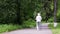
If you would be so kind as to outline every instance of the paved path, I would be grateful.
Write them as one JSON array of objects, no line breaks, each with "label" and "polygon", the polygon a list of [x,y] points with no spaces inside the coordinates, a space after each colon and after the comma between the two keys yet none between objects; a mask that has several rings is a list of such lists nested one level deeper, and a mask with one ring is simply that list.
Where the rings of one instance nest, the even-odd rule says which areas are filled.
[{"label": "paved path", "polygon": [[40,30],[32,29],[25,29],[13,31],[4,33],[2,34],[52,34],[52,31],[48,28],[48,24],[42,24],[41,29]]}]

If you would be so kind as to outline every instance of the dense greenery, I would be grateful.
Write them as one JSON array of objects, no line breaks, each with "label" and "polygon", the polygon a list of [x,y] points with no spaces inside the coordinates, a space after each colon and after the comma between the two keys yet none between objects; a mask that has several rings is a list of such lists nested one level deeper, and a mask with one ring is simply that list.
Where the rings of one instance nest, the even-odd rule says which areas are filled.
[{"label": "dense greenery", "polygon": [[[4,32],[4,31],[16,30],[16,29],[20,29],[20,28],[32,28],[32,27],[35,27],[35,18],[37,13],[39,12],[39,13],[41,13],[41,16],[42,16],[42,22],[53,22],[54,21],[54,3],[53,2],[54,0],[0,0],[0,28],[1,28],[1,32]],[[60,0],[58,0],[58,2],[57,2],[57,12],[56,12],[57,14],[56,14],[57,16],[56,17],[57,17],[57,22],[60,22]],[[6,27],[6,29],[4,29]],[[10,29],[12,27],[12,29]],[[20,26],[21,26],[21,27]],[[7,29],[7,30],[6,29]]]},{"label": "dense greenery", "polygon": [[19,25],[7,24],[1,24],[0,27],[0,33],[5,32],[12,31],[13,30],[19,29],[23,28]]},{"label": "dense greenery", "polygon": [[0,24],[0,33],[5,32],[9,32],[10,31],[22,29],[27,28],[35,28],[35,21],[30,19],[27,21],[23,21],[25,22],[21,25],[15,24]]},{"label": "dense greenery", "polygon": [[[15,23],[17,21],[18,18],[21,21],[21,20],[26,20],[27,19],[33,18],[33,13],[34,13],[34,11],[41,11],[39,9],[42,9],[40,8],[41,7],[40,4],[41,4],[41,1],[38,0],[38,1],[37,0],[33,0],[33,1],[32,0],[20,0],[20,2],[17,1],[16,0],[13,0],[13,1],[12,0],[0,0],[0,21],[1,23]],[[17,14],[18,12],[19,14]],[[20,7],[20,8],[17,7]],[[21,14],[19,15],[19,14]],[[19,18],[19,17],[21,17]],[[20,4],[20,5],[19,4]],[[35,4],[36,4],[36,5]],[[19,6],[18,5],[19,5]],[[19,9],[19,10],[18,10]],[[20,12],[20,13],[19,12]]]},{"label": "dense greenery", "polygon": [[12,22],[16,21],[16,16],[17,18],[16,13],[17,11],[16,10],[17,6],[16,8],[16,0],[0,0],[0,23],[14,23]]},{"label": "dense greenery", "polygon": [[[0,23],[11,23],[15,24],[14,23],[20,24],[24,21],[32,18],[33,19],[35,19],[35,17],[38,11],[39,12],[40,12],[42,16],[43,20],[41,21],[46,21],[46,22],[50,20],[50,19],[54,20],[52,19],[53,17],[53,12],[54,14],[53,9],[53,0],[0,0]],[[60,14],[59,9],[60,8],[58,8],[57,17],[59,22],[60,18],[59,19],[60,15],[59,17]],[[58,7],[59,7],[59,1],[58,2]]]},{"label": "dense greenery", "polygon": [[59,22],[56,28],[53,27],[53,23],[51,24],[49,24],[49,28],[51,29],[53,34],[60,34],[60,24]]},{"label": "dense greenery", "polygon": [[57,21],[60,22],[60,15],[59,17],[60,13],[60,2],[59,4],[60,0],[58,0],[58,5],[57,3],[58,7],[57,10],[58,8],[57,15]]}]

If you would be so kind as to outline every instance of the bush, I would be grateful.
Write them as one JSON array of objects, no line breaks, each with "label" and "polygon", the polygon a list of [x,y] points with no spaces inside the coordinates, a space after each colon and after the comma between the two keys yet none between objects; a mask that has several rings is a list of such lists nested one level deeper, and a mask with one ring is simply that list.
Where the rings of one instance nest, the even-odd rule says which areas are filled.
[{"label": "bush", "polygon": [[28,20],[23,22],[25,23],[21,24],[23,25],[13,24],[15,25],[11,24],[0,24],[0,33],[5,32],[7,32],[19,29],[26,28],[34,28],[35,26],[35,21],[31,19]]},{"label": "bush", "polygon": [[22,26],[24,28],[34,28],[35,26],[35,21],[31,19],[30,19],[26,21],[25,20]]},{"label": "bush", "polygon": [[9,24],[1,24],[0,27],[0,34],[2,32],[6,32],[18,29],[19,29],[23,28],[19,25],[15,25],[11,24],[7,25]]},{"label": "bush", "polygon": [[54,20],[52,16],[48,21],[49,22],[53,22]]}]

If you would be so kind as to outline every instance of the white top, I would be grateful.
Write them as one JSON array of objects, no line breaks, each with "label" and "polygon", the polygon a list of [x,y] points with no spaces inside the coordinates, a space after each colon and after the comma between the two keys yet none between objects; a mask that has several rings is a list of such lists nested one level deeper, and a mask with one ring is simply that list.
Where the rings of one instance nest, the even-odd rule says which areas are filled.
[{"label": "white top", "polygon": [[42,18],[38,13],[38,16],[36,16],[36,22],[41,22]]}]

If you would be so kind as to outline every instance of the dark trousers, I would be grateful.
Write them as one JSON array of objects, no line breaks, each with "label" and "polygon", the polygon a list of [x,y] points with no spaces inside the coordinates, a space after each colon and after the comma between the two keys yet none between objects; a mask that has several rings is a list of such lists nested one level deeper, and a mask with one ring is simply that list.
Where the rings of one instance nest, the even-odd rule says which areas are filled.
[{"label": "dark trousers", "polygon": [[37,30],[39,30],[41,25],[41,22],[36,22],[36,26]]}]

